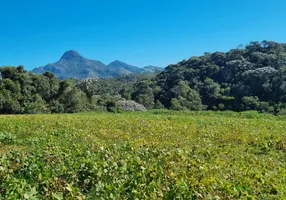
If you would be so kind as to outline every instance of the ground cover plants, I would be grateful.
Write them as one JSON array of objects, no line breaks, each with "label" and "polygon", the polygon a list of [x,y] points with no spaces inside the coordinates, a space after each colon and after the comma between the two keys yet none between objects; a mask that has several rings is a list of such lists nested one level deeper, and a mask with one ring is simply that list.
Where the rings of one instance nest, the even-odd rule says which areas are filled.
[{"label": "ground cover plants", "polygon": [[286,199],[286,122],[284,116],[276,116],[254,112],[239,113],[229,112],[181,112],[156,110],[143,113],[122,113],[118,114],[102,113],[90,113],[47,115],[6,115],[0,116],[0,199],[113,199]]}]

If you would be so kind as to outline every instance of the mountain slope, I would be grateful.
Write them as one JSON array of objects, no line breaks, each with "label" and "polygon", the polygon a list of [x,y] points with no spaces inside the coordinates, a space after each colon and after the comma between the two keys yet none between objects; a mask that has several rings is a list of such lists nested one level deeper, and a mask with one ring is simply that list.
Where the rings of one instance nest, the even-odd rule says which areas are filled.
[{"label": "mountain slope", "polygon": [[163,68],[157,66],[153,66],[149,65],[150,66],[146,66],[143,68],[145,71],[146,72],[151,72],[151,73],[163,71]]},{"label": "mountain slope", "polygon": [[106,75],[109,76],[114,76],[125,75],[135,73],[139,73],[144,72],[146,71],[142,68],[137,67],[132,65],[127,64],[123,62],[117,60],[107,65],[107,66],[105,70]]},{"label": "mountain slope", "polygon": [[117,60],[111,63],[107,66],[101,62],[96,60],[90,60],[83,57],[80,54],[73,50],[71,50],[64,53],[64,54],[58,62],[46,65],[46,66],[33,69],[32,72],[38,74],[42,74],[46,71],[49,71],[55,74],[59,79],[74,78],[79,79],[92,78],[99,77],[97,78],[111,77],[131,74],[136,73],[144,73],[142,72],[150,73],[155,73],[158,69],[162,71],[162,68],[152,66],[148,66],[143,68],[141,68],[131,65],[125,63]]},{"label": "mountain slope", "polygon": [[161,73],[155,79],[157,85],[161,90],[154,99],[158,99],[164,106],[177,110],[181,110],[188,109],[192,110],[201,109],[201,107],[193,106],[197,102],[197,105],[203,104],[207,110],[233,110],[237,111],[252,110],[257,110],[263,112],[280,112],[280,109],[286,109],[286,44],[269,41],[260,42],[252,42],[243,48],[238,48],[225,52],[206,53],[201,56],[191,57],[190,59],[181,61],[176,64],[170,65]]},{"label": "mountain slope", "polygon": [[101,77],[106,65],[99,61],[94,60],[90,60],[83,57],[75,51],[71,50],[64,53],[64,54],[58,62],[51,64],[49,64],[43,67],[37,68],[34,69],[33,72],[38,74],[43,73],[46,71],[50,71],[54,73],[57,77],[61,79],[68,78],[75,78],[80,79],[96,77]]}]

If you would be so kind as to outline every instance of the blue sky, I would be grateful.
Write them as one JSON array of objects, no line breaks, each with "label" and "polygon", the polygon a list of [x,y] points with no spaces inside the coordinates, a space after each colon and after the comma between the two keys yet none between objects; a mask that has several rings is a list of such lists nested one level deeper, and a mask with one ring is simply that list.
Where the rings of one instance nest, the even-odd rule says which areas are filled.
[{"label": "blue sky", "polygon": [[85,57],[102,61],[107,64],[114,60],[120,60],[138,66],[155,65],[164,67],[195,55],[201,55],[205,52],[226,51],[236,47],[240,44],[246,44],[252,41],[272,40],[279,42],[286,42],[286,0],[280,0],[195,0],[82,0],[78,1],[72,0],[0,0],[0,65],[23,65],[29,69],[57,61],[65,51],[72,49],[77,51]]}]

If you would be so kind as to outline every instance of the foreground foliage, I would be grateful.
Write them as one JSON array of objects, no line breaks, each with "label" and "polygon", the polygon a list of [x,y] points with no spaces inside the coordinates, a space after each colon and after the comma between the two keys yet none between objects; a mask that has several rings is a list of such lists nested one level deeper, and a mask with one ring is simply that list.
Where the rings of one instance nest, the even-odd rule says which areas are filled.
[{"label": "foreground foliage", "polygon": [[214,113],[208,112],[179,113],[159,110],[150,112],[137,114],[97,114],[93,113],[79,114],[0,116],[0,199],[174,199],[286,199],[286,141],[285,120],[281,117],[260,114],[253,112],[242,113],[222,112]]}]

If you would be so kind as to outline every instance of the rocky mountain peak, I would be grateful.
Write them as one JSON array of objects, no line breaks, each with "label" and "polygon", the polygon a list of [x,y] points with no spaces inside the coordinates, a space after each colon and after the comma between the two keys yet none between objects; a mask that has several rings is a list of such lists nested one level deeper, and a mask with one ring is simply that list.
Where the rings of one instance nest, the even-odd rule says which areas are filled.
[{"label": "rocky mountain peak", "polygon": [[61,60],[65,59],[66,60],[75,59],[82,58],[82,56],[77,52],[73,50],[68,50],[70,51],[66,51],[61,58]]}]

